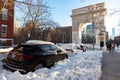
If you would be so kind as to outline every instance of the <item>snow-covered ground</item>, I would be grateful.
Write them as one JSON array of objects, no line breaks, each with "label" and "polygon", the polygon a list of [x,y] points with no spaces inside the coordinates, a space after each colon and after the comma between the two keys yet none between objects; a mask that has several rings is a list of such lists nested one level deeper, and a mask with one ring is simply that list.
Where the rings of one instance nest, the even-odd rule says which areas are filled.
[{"label": "snow-covered ground", "polygon": [[9,48],[0,48],[0,53],[4,53],[8,52],[14,48],[11,47]]},{"label": "snow-covered ground", "polygon": [[116,46],[115,51],[119,53],[120,53],[120,46],[117,48]]},{"label": "snow-covered ground", "polygon": [[[45,68],[40,69],[34,72],[30,72],[27,74],[23,74],[25,75],[20,74],[18,71],[12,72],[6,70],[2,67],[3,63],[1,61],[0,64],[0,80],[99,80],[100,77],[102,72],[101,71],[101,66],[102,52],[100,51],[93,51],[87,50],[89,51],[83,52],[81,51],[76,54],[72,55],[74,56],[69,56],[69,58],[62,61],[57,62],[54,66],[49,69]],[[7,54],[0,54],[0,59],[6,58]]]}]

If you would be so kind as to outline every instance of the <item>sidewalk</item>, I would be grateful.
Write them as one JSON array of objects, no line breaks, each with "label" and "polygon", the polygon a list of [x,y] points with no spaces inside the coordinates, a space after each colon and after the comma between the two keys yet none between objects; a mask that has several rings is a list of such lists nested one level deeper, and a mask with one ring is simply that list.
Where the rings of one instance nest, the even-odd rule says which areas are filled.
[{"label": "sidewalk", "polygon": [[114,52],[103,52],[103,56],[102,65],[103,63],[102,68],[102,72],[103,72],[101,80],[120,80],[120,52],[116,52],[112,51]]}]

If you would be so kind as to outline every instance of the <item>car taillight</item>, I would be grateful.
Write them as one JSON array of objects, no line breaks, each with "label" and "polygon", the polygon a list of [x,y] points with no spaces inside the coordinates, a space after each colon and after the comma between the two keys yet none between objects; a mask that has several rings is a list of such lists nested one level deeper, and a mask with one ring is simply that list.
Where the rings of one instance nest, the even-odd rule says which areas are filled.
[{"label": "car taillight", "polygon": [[17,60],[21,61],[23,58],[23,54],[18,54],[16,57]]},{"label": "car taillight", "polygon": [[31,55],[23,55],[23,58],[26,60],[30,60],[34,57]]}]

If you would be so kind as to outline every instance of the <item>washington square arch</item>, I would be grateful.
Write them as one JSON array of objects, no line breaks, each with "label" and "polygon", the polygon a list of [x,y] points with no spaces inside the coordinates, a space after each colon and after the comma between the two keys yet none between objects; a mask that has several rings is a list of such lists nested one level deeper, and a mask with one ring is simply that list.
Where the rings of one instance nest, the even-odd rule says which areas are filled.
[{"label": "washington square arch", "polygon": [[[87,24],[85,23],[90,23],[92,24],[91,29],[92,29],[91,32],[92,33],[91,36],[92,38],[90,39],[94,39],[94,43],[96,44],[100,44],[100,40],[103,40],[101,41],[105,42],[105,38],[104,32],[106,32],[106,27],[104,26],[105,16],[107,13],[107,9],[105,7],[105,3],[99,3],[97,4],[96,4],[80,8],[74,9],[72,11],[72,16],[71,14],[72,22],[72,42],[75,43],[82,43],[82,39],[83,35],[82,36],[83,32],[83,25]],[[100,38],[100,34],[103,34],[104,36],[103,38]]]}]

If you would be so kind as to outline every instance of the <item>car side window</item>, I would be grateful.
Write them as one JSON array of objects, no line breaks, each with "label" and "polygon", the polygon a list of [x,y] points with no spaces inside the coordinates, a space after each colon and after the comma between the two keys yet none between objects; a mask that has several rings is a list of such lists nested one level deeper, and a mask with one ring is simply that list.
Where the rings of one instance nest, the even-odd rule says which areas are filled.
[{"label": "car side window", "polygon": [[42,45],[41,48],[42,51],[49,51],[50,49],[49,45]]},{"label": "car side window", "polygon": [[55,45],[50,45],[50,50],[54,51],[58,49]]}]

